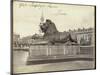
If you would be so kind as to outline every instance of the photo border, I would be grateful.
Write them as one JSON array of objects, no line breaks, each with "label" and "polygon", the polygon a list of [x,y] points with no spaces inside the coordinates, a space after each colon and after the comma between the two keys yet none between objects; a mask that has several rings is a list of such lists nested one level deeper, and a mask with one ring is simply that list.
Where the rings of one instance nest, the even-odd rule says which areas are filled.
[{"label": "photo border", "polygon": [[[59,72],[63,72],[76,71],[90,70],[96,70],[96,51],[97,53],[96,48],[96,5],[92,5],[82,4],[78,4],[64,3],[60,3],[52,2],[48,2],[34,1],[29,1],[15,0],[10,0],[10,21],[11,25],[10,28],[11,26],[10,35],[11,33],[10,37],[11,35],[10,42],[11,42],[10,45],[11,46],[10,49],[11,47],[10,51],[11,55],[10,53],[10,67],[11,65],[10,70],[10,74],[13,75],[25,74],[36,74],[39,73],[37,74],[42,73],[46,73]],[[23,73],[16,73],[14,74],[13,71],[13,3],[14,1],[23,2],[29,2],[42,3],[56,4],[68,5],[72,5],[81,6],[93,6],[94,8],[94,29],[95,29],[94,33],[95,37],[95,65],[94,69],[82,69],[70,70],[66,70],[52,71],[41,72],[37,72]]]}]

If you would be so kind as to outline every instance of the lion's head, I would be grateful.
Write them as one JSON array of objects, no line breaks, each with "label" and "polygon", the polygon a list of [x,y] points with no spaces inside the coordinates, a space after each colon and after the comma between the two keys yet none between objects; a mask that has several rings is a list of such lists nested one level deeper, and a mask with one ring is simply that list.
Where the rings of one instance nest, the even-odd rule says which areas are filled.
[{"label": "lion's head", "polygon": [[41,25],[40,26],[40,30],[41,28],[42,32],[46,33],[48,29],[52,23],[51,20],[47,19],[46,18],[46,22]]}]

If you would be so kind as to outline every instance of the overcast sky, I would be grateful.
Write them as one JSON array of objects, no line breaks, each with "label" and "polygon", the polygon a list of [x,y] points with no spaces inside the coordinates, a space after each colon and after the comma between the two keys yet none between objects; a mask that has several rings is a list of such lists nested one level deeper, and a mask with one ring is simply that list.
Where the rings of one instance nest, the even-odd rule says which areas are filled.
[{"label": "overcast sky", "polygon": [[73,5],[57,4],[40,3],[25,2],[21,2],[15,1],[14,3],[13,12],[14,12],[13,16],[14,22],[13,21],[14,25],[13,28],[14,33],[20,34],[21,36],[22,37],[35,34],[35,33],[39,33],[39,25],[42,12],[43,10],[43,14],[45,19],[50,19],[55,23],[58,30],[62,32],[71,29],[85,28],[94,27],[94,6],[83,6]]}]

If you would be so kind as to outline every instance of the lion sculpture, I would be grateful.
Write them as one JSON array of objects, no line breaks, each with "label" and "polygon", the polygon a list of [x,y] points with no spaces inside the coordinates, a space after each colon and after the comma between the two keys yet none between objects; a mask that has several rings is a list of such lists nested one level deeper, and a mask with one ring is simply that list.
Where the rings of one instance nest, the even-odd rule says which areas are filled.
[{"label": "lion sculpture", "polygon": [[44,39],[49,41],[49,43],[53,44],[58,43],[62,43],[67,44],[65,43],[72,42],[77,43],[77,39],[75,34],[68,32],[59,32],[56,27],[56,26],[50,19],[46,19],[46,22],[41,25],[40,26],[41,31],[45,34],[43,36]]}]

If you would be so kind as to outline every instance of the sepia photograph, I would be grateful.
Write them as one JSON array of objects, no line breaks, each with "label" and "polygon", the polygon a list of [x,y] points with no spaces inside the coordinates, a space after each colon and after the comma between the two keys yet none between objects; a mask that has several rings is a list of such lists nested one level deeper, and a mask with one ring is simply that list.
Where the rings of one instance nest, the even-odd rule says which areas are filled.
[{"label": "sepia photograph", "polygon": [[43,2],[31,1],[12,0],[11,5],[11,13],[12,13],[11,17],[12,25],[11,23],[12,31],[12,37],[11,42],[12,40],[11,47],[12,47],[11,52],[11,63],[12,69],[11,67],[12,73],[13,74],[23,74],[38,73],[51,72],[70,71],[87,70],[91,70],[96,69],[96,7],[97,6],[93,5],[71,4],[63,3]]}]

